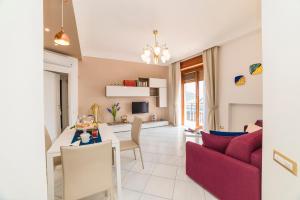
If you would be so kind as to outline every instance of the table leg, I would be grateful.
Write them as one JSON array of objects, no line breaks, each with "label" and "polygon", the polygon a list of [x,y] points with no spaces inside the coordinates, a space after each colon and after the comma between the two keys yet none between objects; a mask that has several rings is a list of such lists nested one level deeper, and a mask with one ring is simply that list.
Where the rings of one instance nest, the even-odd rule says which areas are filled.
[{"label": "table leg", "polygon": [[115,154],[116,164],[115,162],[116,170],[117,186],[117,196],[118,198],[116,199],[121,200],[122,198],[122,194],[121,177],[121,169],[120,152],[120,144],[118,143],[115,147]]},{"label": "table leg", "polygon": [[185,153],[186,149],[186,144],[187,140],[186,142],[186,136],[184,132],[183,135],[183,149]]},{"label": "table leg", "polygon": [[199,143],[200,139],[199,141],[199,136],[195,136],[195,141],[198,145]]},{"label": "table leg", "polygon": [[47,176],[48,196],[48,200],[54,200],[54,161],[53,163],[54,159],[52,156],[47,155]]}]

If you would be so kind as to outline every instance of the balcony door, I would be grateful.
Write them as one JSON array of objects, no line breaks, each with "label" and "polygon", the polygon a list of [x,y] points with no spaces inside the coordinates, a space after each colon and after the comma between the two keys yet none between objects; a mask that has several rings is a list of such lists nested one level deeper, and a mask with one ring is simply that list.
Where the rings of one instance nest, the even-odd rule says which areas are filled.
[{"label": "balcony door", "polygon": [[182,92],[181,90],[182,96],[181,98],[182,102],[182,123],[184,127],[193,129],[198,128],[202,128],[204,124],[204,87],[203,72],[202,55],[194,58],[181,62],[181,76]]}]

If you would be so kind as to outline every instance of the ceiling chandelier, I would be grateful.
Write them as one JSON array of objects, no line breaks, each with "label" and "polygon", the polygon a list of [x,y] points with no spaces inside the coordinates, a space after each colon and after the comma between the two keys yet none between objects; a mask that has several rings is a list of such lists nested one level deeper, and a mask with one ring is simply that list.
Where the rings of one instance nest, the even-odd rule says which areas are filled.
[{"label": "ceiling chandelier", "polygon": [[152,57],[154,65],[159,63],[159,59],[162,63],[166,63],[170,58],[170,54],[166,44],[162,45],[159,44],[157,40],[158,32],[157,30],[153,30],[153,32],[155,40],[154,46],[152,46],[148,45],[144,48],[143,53],[141,56],[141,58],[145,63],[150,64]]},{"label": "ceiling chandelier", "polygon": [[61,6],[62,10],[61,9],[62,14],[61,29],[58,33],[56,33],[54,40],[55,44],[59,45],[66,46],[70,45],[70,39],[68,35],[64,32],[63,28],[64,24],[63,25],[64,19],[64,0],[62,0],[62,8]]}]

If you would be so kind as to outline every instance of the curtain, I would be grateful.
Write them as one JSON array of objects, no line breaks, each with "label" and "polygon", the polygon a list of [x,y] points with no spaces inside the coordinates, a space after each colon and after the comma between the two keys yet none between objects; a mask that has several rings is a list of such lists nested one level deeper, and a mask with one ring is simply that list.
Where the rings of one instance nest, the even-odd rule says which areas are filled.
[{"label": "curtain", "polygon": [[208,49],[203,52],[203,60],[204,74],[204,78],[206,94],[206,100],[205,98],[206,103],[205,122],[205,128],[209,130],[217,130],[219,125],[219,121],[218,100],[218,72],[219,74],[218,65],[218,47],[214,47],[209,49]]},{"label": "curtain", "polygon": [[180,108],[181,102],[180,94],[181,90],[181,79],[180,62],[178,62],[171,64],[169,67],[169,84],[168,82],[169,92],[168,104],[169,112],[169,120],[172,125],[177,126],[181,125],[181,112]]}]

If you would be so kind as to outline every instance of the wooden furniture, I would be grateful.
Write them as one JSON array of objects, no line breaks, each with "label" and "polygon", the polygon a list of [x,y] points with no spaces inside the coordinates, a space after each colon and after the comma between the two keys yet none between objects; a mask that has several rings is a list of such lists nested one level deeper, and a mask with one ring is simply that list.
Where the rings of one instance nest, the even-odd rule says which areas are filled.
[{"label": "wooden furniture", "polygon": [[136,87],[118,86],[106,86],[106,96],[109,97],[146,97],[150,96],[150,88],[148,87]]},{"label": "wooden furniture", "polygon": [[167,86],[167,80],[165,79],[153,78],[149,78],[149,87],[152,88],[166,88]]},{"label": "wooden furniture", "polygon": [[[47,153],[47,170],[48,192],[48,200],[54,200],[54,158],[57,157],[61,156],[60,146],[68,146],[70,145],[72,140],[75,133],[75,129],[66,128],[63,132],[57,139],[50,148]],[[115,150],[115,163],[117,190],[117,192],[118,200],[122,199],[121,175],[120,156],[120,144],[119,140],[115,135],[112,130],[111,127],[107,126],[107,124],[100,124],[99,127],[100,132],[101,136],[103,142],[107,141],[111,141],[112,142],[112,146]]]},{"label": "wooden furniture", "polygon": [[158,88],[158,94],[157,107],[167,107],[167,88]]},{"label": "wooden furniture", "polygon": [[120,141],[120,147],[121,151],[132,150],[133,150],[134,156],[136,161],[136,156],[135,149],[139,149],[142,165],[142,166],[144,170],[144,166],[142,154],[140,146],[140,135],[142,124],[142,120],[139,118],[135,117],[133,122],[132,125],[131,136],[131,140],[124,140]]},{"label": "wooden furniture", "polygon": [[147,87],[138,87],[118,86],[106,86],[106,96],[109,97],[156,97],[157,99],[157,104],[156,102],[157,107],[167,107],[167,80],[165,79],[153,78],[139,78],[139,81],[146,82]]},{"label": "wooden furniture", "polygon": [[74,146],[61,147],[62,159],[64,192],[63,194],[64,200],[68,200],[81,199],[95,194],[104,191],[109,194],[111,200],[113,196],[112,191],[113,187],[112,174],[112,145],[111,141],[108,141],[100,143],[76,147]]}]

